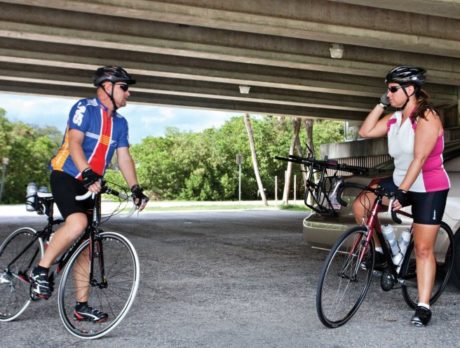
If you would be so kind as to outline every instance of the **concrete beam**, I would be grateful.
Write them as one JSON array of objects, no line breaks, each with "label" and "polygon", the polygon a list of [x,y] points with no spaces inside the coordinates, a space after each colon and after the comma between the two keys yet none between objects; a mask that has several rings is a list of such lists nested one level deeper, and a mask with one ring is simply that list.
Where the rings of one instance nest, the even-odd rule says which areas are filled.
[{"label": "concrete beam", "polygon": [[[402,21],[409,19],[407,15],[396,11],[391,15],[396,18],[379,17],[379,20],[371,20],[376,17],[375,8],[361,8],[358,14],[350,15],[351,11],[346,7],[342,7],[343,13],[334,10],[336,16],[329,17],[327,22],[316,21],[307,14],[314,12],[315,7],[323,13],[333,9],[331,3],[320,1],[310,1],[303,6],[297,5],[304,15],[302,19],[297,19],[216,9],[207,7],[174,4],[155,1],[106,1],[22,0],[8,0],[3,2],[56,9],[81,13],[102,14],[125,18],[180,24],[184,25],[228,30],[327,42],[333,42],[368,47],[381,48],[426,54],[436,54],[451,57],[460,58],[460,45],[456,37],[448,38],[445,31],[460,32],[460,22],[446,19],[437,21],[436,17],[430,19],[432,26],[426,26],[421,31],[417,24],[425,22],[425,18],[411,18],[413,23],[408,26],[405,22],[400,22],[399,27],[388,27],[384,23],[398,23],[398,18]],[[278,8],[285,6],[284,2],[278,2]],[[278,14],[275,8],[271,8],[269,12]],[[202,16],[205,9],[207,16]],[[445,32],[438,32],[442,27]],[[339,23],[346,20],[346,24]],[[435,30],[430,31],[435,26]]]},{"label": "concrete beam", "polygon": [[[259,100],[272,99],[274,103],[283,104],[308,104],[323,108],[361,110],[368,109],[382,93],[383,88],[360,84],[355,81],[347,83],[284,77],[273,75],[252,74],[222,71],[193,69],[195,71],[182,72],[183,67],[171,66],[166,70],[152,70],[151,66],[140,69],[132,68],[129,63],[120,62],[134,74],[138,80],[138,86],[147,89],[157,90],[164,89],[173,94],[175,89],[177,93],[210,94],[240,100],[241,96],[238,89],[239,85],[251,86],[252,92],[243,99],[252,98]],[[49,80],[54,83],[70,81],[89,84],[92,73],[100,64],[71,63],[59,61],[50,61],[41,56],[33,59],[0,55],[0,75],[9,80]],[[433,95],[436,104],[455,104],[457,97],[455,88],[440,88],[443,86],[434,86]]]},{"label": "concrete beam", "polygon": [[[280,105],[273,103],[255,103],[248,101],[241,101],[237,102],[233,100],[214,98],[207,98],[200,96],[184,96],[176,94],[174,95],[154,93],[148,93],[147,92],[137,89],[130,99],[130,102],[160,105],[190,107],[204,109],[241,112],[251,112],[260,114],[290,116],[300,116],[314,118],[320,118],[340,120],[362,120],[368,112],[321,109],[306,106],[288,105]],[[0,83],[0,91],[30,94],[31,89],[41,95],[82,97],[87,97],[94,94],[94,87],[84,87],[80,85],[62,85],[25,81],[9,81],[7,86],[5,83]]]},{"label": "concrete beam", "polygon": [[[383,75],[394,65],[405,63],[420,65],[428,69],[428,90],[438,106],[451,108],[458,103],[458,87],[460,83],[460,48],[457,34],[460,30],[460,21],[450,16],[423,15],[407,11],[396,11],[390,1],[381,1],[377,7],[371,0],[361,5],[358,0],[348,2],[309,0],[261,0],[246,2],[235,0],[220,2],[209,0],[172,0],[164,1],[124,0],[86,0],[74,1],[52,0],[0,0],[0,78],[3,90],[60,95],[86,95],[93,92],[89,82],[93,71],[99,66],[110,64],[123,65],[139,79],[132,98],[140,102],[246,111],[273,114],[331,118],[362,119],[384,90]],[[330,59],[329,48],[332,42],[345,44],[344,59]],[[252,86],[250,95],[240,95],[238,85]]]},{"label": "concrete beam", "polygon": [[[397,0],[380,0],[372,2],[372,6],[377,8],[414,13],[425,15],[436,16],[456,19],[460,19],[460,0],[403,0],[405,1]],[[333,2],[350,4],[364,6],[369,6],[369,0],[328,0]]]}]

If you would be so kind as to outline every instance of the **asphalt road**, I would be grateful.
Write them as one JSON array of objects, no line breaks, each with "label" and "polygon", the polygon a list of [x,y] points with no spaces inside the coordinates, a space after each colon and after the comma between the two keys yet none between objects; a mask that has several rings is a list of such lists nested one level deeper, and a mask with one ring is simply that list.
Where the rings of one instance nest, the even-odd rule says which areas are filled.
[{"label": "asphalt road", "polygon": [[[225,212],[178,212],[145,214],[134,218],[117,217],[107,224],[105,230],[115,230],[129,237],[138,251],[141,262],[141,283],[136,301],[124,321],[106,337],[93,341],[83,341],[67,333],[60,321],[55,298],[32,304],[20,318],[13,322],[0,323],[0,347],[7,347],[215,347],[458,347],[460,335],[459,291],[450,287],[433,308],[432,324],[426,328],[414,328],[409,323],[412,312],[401,297],[400,289],[384,293],[379,286],[379,279],[375,278],[365,301],[353,319],[343,327],[333,330],[324,328],[317,318],[315,306],[316,283],[325,252],[311,249],[302,241],[301,224],[305,213],[273,210],[250,210]],[[15,228],[25,225],[40,227],[44,218],[1,217],[0,240]]]}]

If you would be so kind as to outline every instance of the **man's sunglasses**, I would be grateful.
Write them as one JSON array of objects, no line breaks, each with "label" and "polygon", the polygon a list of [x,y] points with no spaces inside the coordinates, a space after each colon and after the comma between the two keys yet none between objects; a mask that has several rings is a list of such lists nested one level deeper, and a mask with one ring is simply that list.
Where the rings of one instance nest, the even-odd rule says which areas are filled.
[{"label": "man's sunglasses", "polygon": [[128,91],[129,87],[127,84],[120,84],[118,85],[124,92]]},{"label": "man's sunglasses", "polygon": [[400,86],[390,86],[392,87],[388,87],[388,91],[392,93],[396,93],[396,92],[403,87]]}]

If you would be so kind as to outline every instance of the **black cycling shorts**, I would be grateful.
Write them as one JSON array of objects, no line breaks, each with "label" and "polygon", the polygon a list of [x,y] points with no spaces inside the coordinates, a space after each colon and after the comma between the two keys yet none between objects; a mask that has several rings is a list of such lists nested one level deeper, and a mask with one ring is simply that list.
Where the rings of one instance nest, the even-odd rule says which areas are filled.
[{"label": "black cycling shorts", "polygon": [[76,179],[67,173],[59,171],[52,171],[50,179],[51,190],[53,195],[54,200],[63,218],[65,219],[70,215],[74,213],[86,213],[93,208],[92,200],[88,199],[84,201],[76,201],[75,197],[86,193],[87,189],[83,186],[82,182]]},{"label": "black cycling shorts", "polygon": [[[414,223],[430,225],[438,225],[441,223],[445,208],[449,189],[431,192],[415,192],[409,191],[407,192],[408,202],[407,206],[411,204]],[[394,183],[392,177],[388,177],[383,179],[378,183],[383,187],[389,192],[395,192],[398,188]]]}]

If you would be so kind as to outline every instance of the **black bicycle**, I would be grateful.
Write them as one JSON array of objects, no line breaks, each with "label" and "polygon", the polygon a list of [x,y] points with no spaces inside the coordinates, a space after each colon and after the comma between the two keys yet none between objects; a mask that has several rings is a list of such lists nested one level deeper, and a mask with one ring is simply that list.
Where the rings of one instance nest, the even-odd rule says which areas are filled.
[{"label": "black bicycle", "polygon": [[[105,182],[101,192],[94,196],[94,208],[88,213],[91,222],[84,233],[55,263],[57,274],[62,272],[58,292],[58,305],[60,317],[66,329],[75,336],[86,339],[95,339],[107,334],[119,324],[128,312],[133,303],[138,289],[140,272],[139,260],[135,249],[127,238],[116,232],[104,232],[100,227],[104,219],[101,214],[101,193],[110,194],[127,202],[129,195],[111,188]],[[38,213],[46,215],[48,219],[47,225],[39,231],[29,227],[22,227],[11,233],[0,245],[0,321],[12,321],[21,315],[35,298],[30,292],[30,272],[43,256],[46,247],[54,231],[55,226],[63,222],[63,219],[54,219],[53,214],[54,201],[51,193],[37,192],[35,207]],[[82,292],[89,294],[89,298],[93,306],[109,315],[103,324],[77,320],[74,314],[76,296]]]}]

